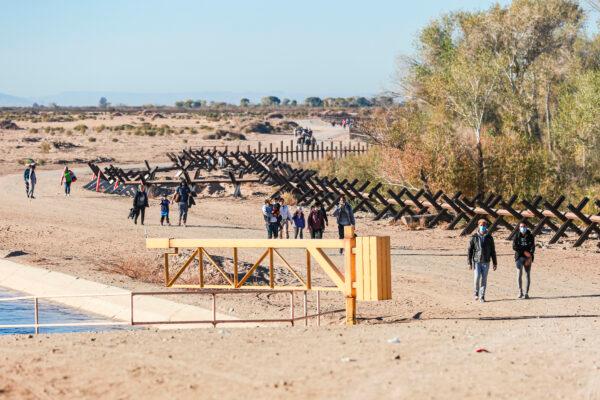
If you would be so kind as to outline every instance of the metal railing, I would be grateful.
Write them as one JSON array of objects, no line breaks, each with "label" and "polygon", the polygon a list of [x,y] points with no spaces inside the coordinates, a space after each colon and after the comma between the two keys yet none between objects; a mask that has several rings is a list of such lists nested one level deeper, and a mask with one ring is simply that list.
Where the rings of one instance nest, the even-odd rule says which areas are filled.
[{"label": "metal railing", "polygon": [[[230,324],[241,323],[250,324],[255,323],[259,324],[266,323],[290,323],[293,327],[297,321],[304,321],[304,325],[308,326],[308,319],[317,318],[317,326],[321,326],[321,316],[345,311],[343,309],[321,312],[321,300],[320,291],[316,289],[316,309],[316,313],[309,314],[307,290],[294,290],[278,291],[277,293],[288,293],[290,300],[290,318],[238,319],[218,319],[216,301],[219,294],[252,294],[267,293],[262,290],[196,290],[192,291],[165,291],[95,294],[40,296],[29,295],[6,298],[0,298],[0,302],[13,302],[25,300],[33,300],[33,312],[34,322],[30,324],[0,324],[0,329],[34,328],[35,334],[39,334],[40,328],[83,327],[132,326],[176,325],[193,324],[212,324],[214,328],[219,324]],[[40,312],[39,303],[41,299],[51,300],[71,298],[111,297],[126,296],[130,298],[129,315],[129,321],[101,321],[40,323]],[[135,321],[134,316],[134,298],[144,296],[172,296],[175,295],[210,295],[212,299],[211,315],[210,319],[191,320]],[[303,316],[295,316],[295,310],[294,293],[302,292],[303,300]],[[70,307],[66,303],[64,307]]]}]

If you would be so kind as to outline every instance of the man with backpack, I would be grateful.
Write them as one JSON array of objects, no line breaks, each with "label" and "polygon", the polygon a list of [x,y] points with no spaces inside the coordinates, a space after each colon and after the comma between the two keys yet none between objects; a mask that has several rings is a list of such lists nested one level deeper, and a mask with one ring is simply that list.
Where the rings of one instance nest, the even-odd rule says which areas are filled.
[{"label": "man with backpack", "polygon": [[468,261],[469,269],[474,270],[474,293],[475,299],[485,303],[485,294],[490,261],[492,261],[494,272],[497,268],[497,260],[494,239],[488,231],[488,221],[481,218],[478,222],[478,227],[477,231],[470,239],[468,251]]},{"label": "man with backpack", "polygon": [[134,224],[137,224],[138,217],[141,216],[141,225],[144,225],[145,213],[145,208],[149,207],[148,198],[147,193],[143,184],[141,184],[136,192],[135,192],[133,200],[134,220]]},{"label": "man with backpack", "polygon": [[174,198],[174,202],[178,203],[179,207],[179,220],[178,225],[181,226],[182,221],[185,228],[187,222],[187,218],[189,205],[191,194],[191,190],[188,185],[186,181],[182,181],[176,191]]},{"label": "man with backpack", "polygon": [[[531,267],[534,259],[535,247],[535,238],[524,222],[521,222],[519,226],[519,231],[514,237],[512,246],[515,253],[515,260],[517,271],[517,281],[520,294],[518,298],[521,299],[529,299],[530,278]],[[525,292],[523,292],[522,279],[523,270],[525,270],[526,276],[526,283]]]},{"label": "man with backpack", "polygon": [[35,162],[31,162],[24,172],[24,179],[27,197],[31,199],[35,199],[34,194],[35,186],[37,182],[37,179],[35,171]]}]

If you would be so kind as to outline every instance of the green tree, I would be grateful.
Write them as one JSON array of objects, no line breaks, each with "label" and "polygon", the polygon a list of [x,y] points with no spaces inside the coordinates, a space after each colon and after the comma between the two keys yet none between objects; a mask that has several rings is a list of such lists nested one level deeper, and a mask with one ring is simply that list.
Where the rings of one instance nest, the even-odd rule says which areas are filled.
[{"label": "green tree", "polygon": [[322,107],[323,105],[323,101],[318,97],[309,97],[305,99],[304,104],[309,107]]},{"label": "green tree", "polygon": [[250,100],[247,98],[242,98],[240,101],[240,107],[248,107],[250,104]]},{"label": "green tree", "polygon": [[261,105],[268,107],[271,107],[280,105],[281,102],[279,98],[275,96],[266,96],[261,99]]},{"label": "green tree", "polygon": [[99,101],[99,108],[100,108],[104,109],[108,107],[109,104],[107,98],[105,97],[101,97]]}]

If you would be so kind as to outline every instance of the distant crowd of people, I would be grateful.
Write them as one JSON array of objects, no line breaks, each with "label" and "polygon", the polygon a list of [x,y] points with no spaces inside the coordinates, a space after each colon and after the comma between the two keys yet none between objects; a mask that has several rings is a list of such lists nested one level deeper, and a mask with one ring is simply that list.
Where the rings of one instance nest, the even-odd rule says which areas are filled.
[{"label": "distant crowd of people", "polygon": [[[267,238],[272,239],[283,238],[290,239],[289,228],[292,225],[294,229],[294,239],[304,239],[304,229],[307,228],[311,239],[322,239],[326,228],[329,224],[327,213],[322,203],[316,202],[312,205],[306,217],[302,207],[296,207],[293,214],[282,196],[274,199],[266,198],[262,210],[266,230]],[[355,227],[355,220],[352,208],[343,195],[334,209],[333,216],[336,220],[338,227],[338,237],[343,240],[345,227],[350,226]]]},{"label": "distant crowd of people", "polygon": [[[339,123],[342,127],[344,129],[349,128],[347,129],[351,129],[354,123],[354,122],[352,119],[348,118],[343,118]],[[331,123],[332,127],[334,127],[338,124],[336,120],[332,120]]]},{"label": "distant crowd of people", "polygon": [[297,139],[297,144],[300,145],[312,146],[316,145],[316,139],[313,134],[313,132],[310,128],[297,127],[294,132],[294,135]]}]

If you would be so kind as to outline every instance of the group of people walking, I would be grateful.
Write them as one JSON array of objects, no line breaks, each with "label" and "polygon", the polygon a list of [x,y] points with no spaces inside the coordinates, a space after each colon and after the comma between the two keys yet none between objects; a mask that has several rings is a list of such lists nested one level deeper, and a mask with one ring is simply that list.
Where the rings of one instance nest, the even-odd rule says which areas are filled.
[{"label": "group of people walking", "polygon": [[[26,194],[29,199],[35,199],[35,188],[37,184],[36,163],[31,161],[23,173]],[[61,175],[60,185],[64,187],[65,197],[69,197],[71,192],[71,186],[77,179],[77,178],[73,171],[68,168],[68,166],[65,166]]]},{"label": "group of people walking", "polygon": [[[297,207],[292,214],[290,208],[282,197],[278,197],[274,199],[266,198],[262,208],[262,212],[265,224],[268,239],[286,238],[290,239],[289,228],[292,225],[294,229],[294,239],[304,239],[304,229],[307,228],[310,234],[310,239],[322,239],[326,228],[329,224],[327,213],[322,203],[316,202],[312,205],[306,217],[302,207]],[[333,215],[336,219],[338,227],[338,235],[340,239],[344,239],[344,231],[346,226],[355,226],[355,221],[353,209],[344,196],[342,196],[335,208]]]},{"label": "group of people walking", "polygon": [[[170,200],[166,195],[161,196],[160,207],[160,225],[171,225],[169,216],[170,212],[170,205],[173,203],[177,204],[179,213],[178,226],[187,226],[188,209],[195,204],[191,190],[187,182],[182,181]],[[133,205],[130,211],[129,217],[137,224],[139,217],[141,225],[144,225],[145,217],[145,211],[149,206],[148,195],[145,187],[142,183],[136,191],[133,198]]]},{"label": "group of people walking", "polygon": [[[478,228],[469,241],[468,254],[468,264],[470,269],[474,271],[474,298],[482,303],[486,301],[485,298],[489,268],[491,262],[494,272],[498,265],[494,239],[490,233],[487,220],[482,219],[478,221]],[[512,246],[514,253],[517,281],[519,292],[518,299],[528,299],[531,280],[531,268],[534,260],[535,246],[535,239],[532,233],[528,228],[526,224],[522,222],[519,226],[519,231],[514,235]],[[522,280],[524,271],[526,276],[524,287]]]}]

